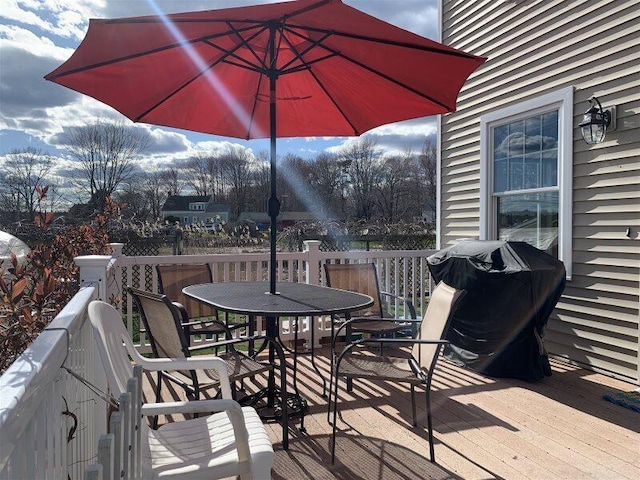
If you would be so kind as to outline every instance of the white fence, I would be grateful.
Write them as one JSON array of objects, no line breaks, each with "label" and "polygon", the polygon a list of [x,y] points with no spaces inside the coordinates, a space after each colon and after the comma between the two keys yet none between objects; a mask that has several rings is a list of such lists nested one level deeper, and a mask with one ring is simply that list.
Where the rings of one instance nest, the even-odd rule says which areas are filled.
[{"label": "white fence", "polygon": [[[303,252],[286,253],[277,253],[277,282],[301,282],[319,285],[325,285],[323,263],[357,263],[374,262],[377,267],[381,290],[406,298],[412,301],[420,315],[431,291],[431,282],[426,260],[436,250],[357,251],[335,252],[324,252],[319,250],[320,241],[305,241],[305,248]],[[250,254],[217,254],[203,255],[119,257],[118,265],[122,270],[122,284],[156,293],[160,289],[156,265],[163,264],[195,264],[208,263],[212,269],[214,281],[268,281],[269,253],[252,253]],[[142,345],[146,344],[144,332],[139,333],[139,323],[133,310],[130,296],[123,291],[123,309],[130,334]],[[315,338],[319,342],[330,335],[330,327],[327,319],[319,318],[314,326],[316,330]],[[281,320],[281,338],[290,339],[293,334],[287,318]],[[301,338],[309,338],[309,323],[308,318],[298,322],[299,328],[298,332]],[[390,306],[390,311],[403,315],[403,306],[398,300]],[[259,323],[258,330],[263,327]]]},{"label": "white fence", "polygon": [[[122,257],[120,247],[115,246],[114,257],[96,256],[78,258],[82,288],[40,336],[0,378],[0,480],[44,479],[61,480],[83,478],[86,465],[96,462],[98,438],[106,431],[106,403],[68,371],[106,392],[104,373],[94,350],[94,344],[86,312],[88,303],[97,298],[122,306],[128,327],[134,339],[138,334],[144,344],[144,335],[136,330],[130,299],[124,293],[122,283],[152,291],[158,291],[158,278],[154,265],[166,263],[210,263],[216,281],[268,280],[268,254],[138,257]],[[412,300],[420,314],[432,287],[426,259],[434,251],[371,251],[321,252],[317,241],[307,241],[304,253],[278,253],[278,281],[324,284],[323,264],[329,262],[373,262],[377,265],[381,289]],[[322,318],[318,319],[316,339],[330,334]],[[290,333],[288,322],[283,321],[284,337]],[[301,322],[301,331],[309,332],[309,322]],[[399,311],[401,305],[391,305]]]},{"label": "white fence", "polygon": [[101,435],[98,444],[97,461],[86,468],[84,480],[140,480],[142,476],[142,453],[141,422],[146,421],[142,416],[142,367],[134,366],[134,376],[127,381],[127,392],[122,394],[118,400],[118,409],[111,414],[110,421],[110,433]]},{"label": "white fence", "polygon": [[84,478],[85,466],[95,461],[97,440],[106,430],[106,403],[75,377],[69,371],[105,391],[106,383],[101,365],[94,351],[94,343],[86,312],[88,303],[97,298],[108,299],[116,289],[115,260],[110,257],[85,257],[76,259],[81,268],[82,288],[34,342],[0,378],[0,479],[29,479],[74,480]]}]

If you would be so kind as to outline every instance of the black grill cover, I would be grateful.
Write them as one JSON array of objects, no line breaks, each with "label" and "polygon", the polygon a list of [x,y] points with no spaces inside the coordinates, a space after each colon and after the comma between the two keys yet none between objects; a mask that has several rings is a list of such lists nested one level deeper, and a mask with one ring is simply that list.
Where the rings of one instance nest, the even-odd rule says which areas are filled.
[{"label": "black grill cover", "polygon": [[444,351],[444,355],[453,361],[490,376],[515,378],[530,381],[536,381],[551,373],[548,357],[542,343],[544,328],[565,287],[565,269],[562,262],[525,242],[464,240],[429,257],[428,264],[432,276],[436,282],[443,280],[453,287],[467,291],[453,317],[446,337],[451,343]]}]

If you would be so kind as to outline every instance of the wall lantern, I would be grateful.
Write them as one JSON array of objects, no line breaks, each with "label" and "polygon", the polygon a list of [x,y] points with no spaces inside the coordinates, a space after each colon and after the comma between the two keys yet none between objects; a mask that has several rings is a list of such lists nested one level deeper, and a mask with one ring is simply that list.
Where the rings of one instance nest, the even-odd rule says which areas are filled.
[{"label": "wall lantern", "polygon": [[615,106],[603,111],[602,106],[595,96],[589,100],[590,104],[590,108],[584,113],[583,121],[579,123],[581,129],[581,133],[584,140],[589,145],[603,142],[607,131],[611,131],[615,129]]}]

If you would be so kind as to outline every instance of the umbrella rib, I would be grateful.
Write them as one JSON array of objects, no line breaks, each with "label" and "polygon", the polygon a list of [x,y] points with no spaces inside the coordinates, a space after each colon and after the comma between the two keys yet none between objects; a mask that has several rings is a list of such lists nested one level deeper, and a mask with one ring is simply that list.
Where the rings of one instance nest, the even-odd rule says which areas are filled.
[{"label": "umbrella rib", "polygon": [[[43,78],[51,80],[93,69],[118,63],[150,55],[177,48],[182,48],[186,45],[195,44],[202,42],[208,44],[213,39],[228,36],[231,32],[223,32],[213,35],[208,35],[185,41],[180,41],[160,47],[116,58],[111,59],[58,73],[54,75],[48,74]],[[252,25],[241,29],[241,31],[249,31],[257,28],[260,26]]]},{"label": "umbrella rib", "polygon": [[[358,134],[358,130],[337,102],[319,79],[311,67],[312,62],[306,63],[303,57],[305,52],[298,52],[293,44],[287,40],[287,42],[303,64],[296,68],[301,69],[306,68],[310,74],[337,110],[345,120],[351,127],[354,134]],[[337,52],[333,52],[322,58],[329,58],[338,54]],[[321,59],[317,59],[312,63],[316,63]],[[290,72],[295,70],[291,69]]]},{"label": "umbrella rib", "polygon": [[383,38],[351,33],[304,25],[293,25],[289,24],[289,29],[296,29],[305,30],[311,32],[328,34],[375,43],[406,48],[414,50],[420,50],[437,54],[473,59],[478,57],[474,55],[460,50],[450,49],[452,50],[444,50],[435,46],[433,47],[421,45],[409,42],[402,42]]},{"label": "umbrella rib", "polygon": [[[254,99],[251,111],[249,124],[247,127],[246,139],[249,139],[258,105],[258,99],[263,80],[263,75],[268,74],[268,69],[266,63],[267,48],[262,59],[255,50],[249,43],[249,39],[245,39],[241,34],[242,32],[236,29],[230,22],[228,25],[235,33],[240,40],[247,48],[255,58],[258,64],[262,66],[262,70],[258,69],[262,74],[258,78],[256,95],[254,95]],[[267,28],[265,24],[262,24],[262,28],[259,33],[264,32]]]},{"label": "umbrella rib", "polygon": [[[337,56],[338,56],[370,72],[375,74],[396,85],[446,109],[447,111],[451,111],[449,106],[430,96],[417,90],[414,88],[401,82],[386,74],[340,52],[324,44],[319,44],[318,47],[326,50]],[[289,28],[289,32],[300,37],[300,38],[307,39],[307,37]]]},{"label": "umbrella rib", "polygon": [[[190,84],[210,70],[218,64],[222,62],[227,62],[226,57],[234,54],[234,51],[240,48],[242,44],[236,45],[234,50],[224,51],[226,50],[218,49],[223,51],[224,55],[217,59],[206,67],[200,70],[191,78],[187,80],[159,101],[139,115],[135,117],[134,121],[137,122],[170,98],[172,97],[185,88]],[[257,31],[248,39],[254,38],[259,35],[262,31]]]},{"label": "umbrella rib", "polygon": [[[282,35],[285,41],[296,54],[289,62],[282,66],[281,71],[283,73],[289,73],[299,71],[302,69],[300,66],[287,70],[288,67],[298,60],[299,60],[305,65],[309,65],[312,63],[316,63],[336,55],[334,54],[330,54],[315,60],[312,62],[306,62],[303,57],[307,53],[316,47],[327,38],[331,35],[330,34],[326,34],[317,40],[308,40],[312,43],[299,53],[287,38]],[[286,25],[283,25],[283,30],[286,29],[288,30]]]}]

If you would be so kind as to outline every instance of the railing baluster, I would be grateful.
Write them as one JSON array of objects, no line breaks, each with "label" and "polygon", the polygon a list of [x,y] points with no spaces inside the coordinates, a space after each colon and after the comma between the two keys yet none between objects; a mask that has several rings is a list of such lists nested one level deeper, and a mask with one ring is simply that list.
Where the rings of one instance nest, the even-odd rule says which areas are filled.
[{"label": "railing baluster", "polygon": [[103,476],[102,465],[98,464],[92,464],[86,467],[85,471],[84,480],[112,480],[112,478],[107,477]]},{"label": "railing baluster", "polygon": [[142,417],[141,413],[142,401],[141,387],[142,381],[142,367],[138,365],[134,367],[134,377],[130,379],[127,384],[127,388],[131,395],[130,415],[131,417],[131,457],[132,463],[130,469],[132,473],[131,478],[137,480],[141,478],[141,427]]},{"label": "railing baluster", "polygon": [[123,421],[123,415],[121,411],[116,411],[111,414],[110,423],[110,433],[112,433],[114,437],[114,464],[113,477],[118,479],[122,477],[124,470],[124,444]]},{"label": "railing baluster", "polygon": [[105,479],[119,478],[119,474],[117,478],[114,472],[118,471],[115,467],[115,440],[113,434],[104,434],[100,436],[98,443],[98,464],[100,464],[102,468],[102,477]]},{"label": "railing baluster", "polygon": [[131,415],[130,411],[131,407],[131,394],[127,392],[120,395],[119,400],[119,410],[122,415],[122,426],[121,430],[122,440],[122,468],[125,473],[125,478],[127,478],[131,463],[131,440],[130,436],[131,430]]}]

